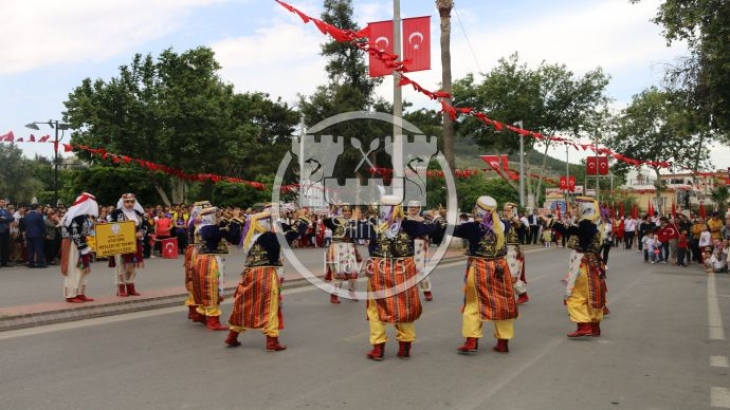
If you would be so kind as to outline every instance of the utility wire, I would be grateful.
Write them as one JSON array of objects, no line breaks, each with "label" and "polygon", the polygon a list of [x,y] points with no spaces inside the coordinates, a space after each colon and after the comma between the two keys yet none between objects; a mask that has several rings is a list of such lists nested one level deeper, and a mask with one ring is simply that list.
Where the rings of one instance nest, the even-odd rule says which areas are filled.
[{"label": "utility wire", "polygon": [[483,72],[481,68],[478,60],[472,46],[468,36],[461,21],[459,14],[456,8],[456,7],[455,3],[453,9],[456,15],[459,25],[466,40],[468,46],[479,72],[481,73]]}]

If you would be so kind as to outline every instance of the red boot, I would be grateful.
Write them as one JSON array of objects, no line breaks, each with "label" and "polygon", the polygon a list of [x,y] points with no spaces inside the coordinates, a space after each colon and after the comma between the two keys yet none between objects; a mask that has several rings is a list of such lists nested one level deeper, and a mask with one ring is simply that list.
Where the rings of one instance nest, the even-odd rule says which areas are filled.
[{"label": "red boot", "polygon": [[287,349],[288,348],[284,345],[279,344],[278,339],[278,337],[276,337],[266,336],[266,351],[269,352],[275,352],[282,351]]},{"label": "red boot", "polygon": [[73,303],[82,303],[85,301],[77,296],[76,297],[70,298],[66,298],[66,302]]},{"label": "red boot", "polygon": [[241,345],[241,344],[238,340],[238,338],[239,332],[233,331],[235,330],[230,330],[225,342],[228,346],[229,347],[236,347]]},{"label": "red boot", "polygon": [[338,296],[335,294],[331,294],[330,298],[330,302],[333,304],[339,304],[341,303]]},{"label": "red boot", "polygon": [[493,348],[494,351],[505,354],[509,353],[508,342],[510,340],[504,339],[497,339],[497,343]]},{"label": "red boot", "polygon": [[526,291],[525,293],[524,293],[520,295],[519,296],[516,302],[518,305],[524,303],[528,302],[530,300],[528,295]]},{"label": "red boot", "polygon": [[600,322],[594,322],[589,325],[591,325],[592,335],[594,337],[600,337],[601,333],[600,324]]},{"label": "red boot", "polygon": [[428,301],[432,301],[433,299],[433,295],[431,291],[424,291],[425,300]]},{"label": "red boot", "polygon": [[196,323],[201,323],[205,324],[206,322],[205,316],[197,312],[197,306],[189,306],[189,310],[188,317],[191,320]]},{"label": "red boot", "polygon": [[117,296],[123,297],[127,297],[128,295],[126,291],[126,286],[123,284],[119,284],[118,287]]},{"label": "red boot", "polygon": [[385,343],[379,343],[381,344],[377,344],[373,345],[373,350],[366,354],[368,358],[374,360],[379,361],[383,360],[384,354],[384,349]]},{"label": "red boot", "polygon": [[127,283],[126,287],[127,291],[127,294],[130,296],[140,296],[140,294],[136,292],[134,283]]},{"label": "red boot", "polygon": [[577,325],[577,329],[575,332],[571,333],[568,334],[567,337],[572,338],[574,338],[586,336],[591,336],[592,334],[592,329],[590,323],[578,323]]},{"label": "red boot", "polygon": [[222,325],[221,324],[218,316],[209,316],[207,317],[206,318],[206,326],[207,330],[212,331],[224,331],[230,329],[226,326]]},{"label": "red boot", "polygon": [[90,298],[83,294],[81,294],[76,297],[80,299],[84,302],[90,302],[95,300],[94,298]]},{"label": "red boot", "polygon": [[467,337],[465,343],[461,347],[457,348],[457,353],[465,355],[468,355],[472,353],[476,353],[478,350],[478,338],[471,337]]},{"label": "red boot", "polygon": [[399,350],[397,354],[397,357],[404,359],[406,359],[410,357],[410,351],[412,343],[413,342],[405,342],[399,341]]}]

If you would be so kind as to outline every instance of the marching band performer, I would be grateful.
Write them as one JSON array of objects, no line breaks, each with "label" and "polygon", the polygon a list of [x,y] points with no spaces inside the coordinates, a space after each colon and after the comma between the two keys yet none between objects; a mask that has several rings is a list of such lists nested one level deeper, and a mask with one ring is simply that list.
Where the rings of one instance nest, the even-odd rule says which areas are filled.
[{"label": "marching band performer", "polygon": [[230,331],[224,342],[230,347],[240,346],[238,335],[248,329],[260,329],[266,337],[266,352],[276,352],[285,350],[287,346],[279,344],[278,335],[283,326],[283,317],[280,304],[281,299],[279,273],[283,265],[280,255],[281,247],[277,236],[282,235],[288,244],[305,234],[310,222],[301,210],[296,213],[295,220],[292,225],[281,224],[281,229],[272,223],[272,209],[269,207],[260,212],[251,216],[244,227],[242,240],[246,256],[245,264],[238,287],[234,295],[233,309],[229,318]]},{"label": "marching band performer", "polygon": [[[414,240],[414,262],[419,276],[423,276],[427,264],[428,258],[429,236],[422,236]],[[419,221],[419,222],[425,220],[421,215],[421,203],[416,200],[408,201],[408,205],[406,218],[410,220]],[[429,277],[425,276],[419,283],[419,287],[423,290],[425,300],[430,301],[433,299],[432,288]]]},{"label": "marching band performer", "polygon": [[90,265],[92,249],[88,245],[87,238],[90,234],[92,222],[89,217],[98,217],[98,205],[94,196],[88,193],[82,193],[68,209],[62,221],[63,230],[61,271],[64,276],[64,297],[67,302],[74,303],[88,302],[95,300],[85,295],[87,277],[91,270]]},{"label": "marching band performer", "polygon": [[220,304],[223,300],[221,293],[221,278],[224,274],[225,268],[223,256],[229,253],[227,242],[239,244],[241,236],[241,229],[244,223],[240,218],[240,210],[226,211],[219,217],[220,210],[216,207],[210,206],[200,211],[200,220],[197,230],[199,237],[197,256],[193,261],[194,271],[194,280],[193,289],[200,292],[199,305],[196,312],[205,317],[206,328],[210,331],[223,331],[229,329],[220,323]]},{"label": "marching band performer", "polygon": [[418,288],[414,286],[403,289],[408,281],[415,280],[417,272],[414,260],[414,238],[432,234],[444,229],[444,225],[435,221],[422,222],[405,219],[400,197],[392,195],[384,195],[380,200],[378,213],[379,219],[378,223],[372,227],[373,236],[370,241],[370,258],[365,265],[369,280],[368,285],[367,316],[369,322],[370,334],[369,339],[374,348],[366,355],[370,360],[383,360],[385,344],[388,340],[385,328],[387,322],[395,325],[399,349],[397,356],[404,359],[409,358],[412,344],[416,337],[414,322],[420,317],[422,310]]},{"label": "marching band performer", "polygon": [[529,301],[529,297],[526,290],[525,271],[525,260],[523,251],[520,242],[519,231],[525,228],[519,219],[517,211],[517,205],[513,203],[505,203],[504,208],[504,219],[508,221],[511,226],[506,235],[507,254],[506,257],[512,278],[513,286],[515,292],[518,296],[517,301],[518,305]]},{"label": "marching band performer", "polygon": [[575,197],[573,214],[579,218],[577,225],[568,226],[563,222],[559,221],[555,223],[554,228],[563,234],[569,236],[567,245],[572,251],[569,261],[569,270],[564,300],[570,319],[577,324],[577,330],[567,335],[570,338],[589,336],[599,337],[601,333],[600,324],[603,318],[603,310],[605,306],[605,284],[602,280],[605,276],[600,257],[601,242],[597,224],[600,217],[600,211],[596,200],[590,197]]},{"label": "marching band performer", "polygon": [[492,349],[500,353],[509,353],[508,342],[514,335],[514,319],[518,317],[518,309],[515,301],[511,274],[505,257],[507,253],[506,238],[512,228],[509,221],[500,220],[497,214],[497,204],[493,197],[487,196],[480,196],[477,201],[474,211],[475,222],[466,222],[455,227],[454,236],[466,239],[468,243],[467,253],[469,257],[465,277],[465,299],[462,311],[462,334],[466,339],[465,343],[457,349],[459,354],[470,354],[478,351],[478,340],[483,336],[482,329],[482,320],[493,321],[495,331],[494,336],[498,342]]},{"label": "marching band performer", "polygon": [[362,258],[357,249],[356,243],[358,222],[353,216],[352,209],[348,203],[333,206],[333,215],[324,219],[324,225],[332,231],[331,242],[327,250],[325,259],[326,269],[325,281],[332,283],[332,292],[330,296],[330,302],[334,304],[340,304],[336,289],[342,289],[344,280],[348,282],[348,290],[353,298],[356,291],[358,274]]},{"label": "marching band performer", "polygon": [[135,233],[137,241],[137,247],[135,252],[127,254],[117,255],[113,255],[109,260],[109,267],[115,268],[115,283],[117,287],[117,296],[123,297],[132,296],[141,296],[135,289],[134,281],[137,269],[144,267],[144,257],[143,252],[144,248],[143,239],[148,228],[143,208],[136,199],[135,195],[131,193],[125,193],[120,197],[115,210],[111,213],[110,222],[119,222],[132,221],[135,225]]}]

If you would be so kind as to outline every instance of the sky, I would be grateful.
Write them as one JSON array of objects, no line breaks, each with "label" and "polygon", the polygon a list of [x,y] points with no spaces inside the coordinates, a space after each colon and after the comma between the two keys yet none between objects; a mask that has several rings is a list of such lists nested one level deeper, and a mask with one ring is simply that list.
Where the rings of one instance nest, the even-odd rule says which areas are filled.
[{"label": "sky", "polygon": [[[220,75],[223,81],[233,84],[237,92],[263,92],[293,105],[298,95],[310,95],[317,86],[326,83],[325,60],[320,55],[320,46],[326,39],[313,24],[306,24],[272,0],[127,0],[123,1],[69,0],[58,2],[35,0],[3,0],[0,5],[5,35],[0,40],[0,136],[12,130],[16,137],[54,135],[54,130],[41,123],[39,132],[25,128],[25,124],[36,121],[62,120],[63,101],[86,78],[108,80],[119,75],[119,66],[130,64],[135,54],[158,56],[166,48],[181,53],[199,46],[212,47],[222,68]],[[630,4],[628,0],[458,0],[452,14],[452,69],[454,80],[471,73],[488,73],[499,60],[517,52],[521,61],[536,69],[541,62],[564,65],[578,76],[600,67],[612,78],[607,90],[615,110],[625,107],[634,95],[651,86],[661,84],[664,68],[687,51],[683,44],[667,47],[659,26],[649,21],[656,13],[661,0],[644,0],[638,4]],[[432,60],[430,71],[412,73],[408,76],[429,90],[437,91],[440,81],[439,17],[433,0],[401,0],[401,17],[431,16]],[[393,0],[353,0],[355,18],[362,28],[369,22],[393,19]],[[53,156],[53,144],[19,143],[26,156]],[[322,0],[290,0],[290,4],[311,16],[320,17]],[[403,97],[418,107],[438,109],[438,105],[410,88],[404,88]],[[730,166],[730,148],[717,146],[710,155],[717,169]],[[376,92],[392,101],[392,80],[388,77]],[[568,160],[575,164],[587,154],[569,149]],[[565,148],[561,146],[550,154],[565,161]],[[71,139],[66,131],[63,142]]]}]

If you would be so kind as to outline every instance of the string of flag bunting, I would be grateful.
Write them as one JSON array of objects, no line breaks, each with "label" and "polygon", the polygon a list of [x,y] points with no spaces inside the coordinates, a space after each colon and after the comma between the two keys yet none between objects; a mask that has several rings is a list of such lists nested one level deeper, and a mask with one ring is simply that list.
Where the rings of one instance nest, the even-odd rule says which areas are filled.
[{"label": "string of flag bunting", "polygon": [[[599,155],[605,155],[633,166],[647,165],[653,168],[667,168],[675,166],[701,176],[710,176],[714,173],[694,171],[684,166],[667,161],[639,160],[613,151],[605,147],[598,147],[591,143],[585,144],[576,143],[567,138],[556,136],[546,136],[541,133],[506,124],[490,118],[484,113],[468,107],[454,107],[445,100],[452,96],[444,91],[431,91],[404,75],[404,72],[421,70],[421,63],[413,64],[416,59],[413,55],[409,59],[404,52],[404,58],[399,61],[399,56],[392,53],[391,38],[387,34],[392,31],[392,22],[383,22],[369,23],[364,29],[357,31],[341,29],[306,14],[294,7],[280,0],[274,0],[289,11],[299,16],[305,24],[311,22],[325,35],[329,35],[338,42],[349,42],[369,55],[372,67],[374,59],[380,61],[381,65],[375,68],[375,76],[384,75],[396,71],[400,74],[399,86],[411,85],[415,91],[425,95],[433,100],[438,100],[442,108],[441,112],[447,113],[454,121],[461,115],[468,115],[476,118],[499,131],[505,129],[526,137],[530,137],[540,142],[555,142],[570,146],[577,150],[591,151]],[[404,24],[404,37],[408,37],[415,32],[413,28],[408,29]],[[406,53],[413,48],[405,48]],[[424,35],[421,40],[425,40]]]}]

